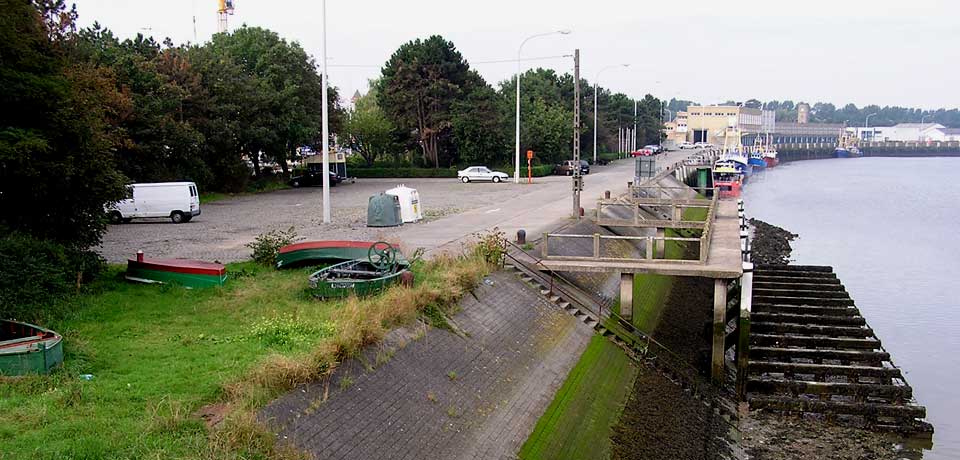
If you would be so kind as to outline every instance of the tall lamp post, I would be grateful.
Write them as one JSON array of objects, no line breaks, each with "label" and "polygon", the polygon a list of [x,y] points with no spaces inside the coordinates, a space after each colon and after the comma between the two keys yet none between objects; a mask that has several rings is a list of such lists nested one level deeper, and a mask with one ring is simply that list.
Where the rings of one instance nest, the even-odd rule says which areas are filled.
[{"label": "tall lamp post", "polygon": [[921,118],[921,122],[918,131],[918,141],[922,141],[923,140],[924,122],[926,115],[922,115]]},{"label": "tall lamp post", "polygon": [[595,80],[594,102],[593,139],[593,159],[595,164],[597,160],[597,116],[598,110],[597,106],[598,102],[598,94],[599,78],[602,72],[612,68],[622,67],[626,68],[631,64],[625,63],[623,64],[611,65],[603,68],[598,71]]},{"label": "tall lamp post", "polygon": [[326,12],[326,0],[322,1],[322,26],[323,36],[322,59],[322,107],[321,111],[322,119],[322,181],[323,189],[322,193],[323,205],[323,223],[331,223],[331,217],[329,170],[329,127],[328,98],[327,89],[328,85],[327,64]]},{"label": "tall lamp post", "polygon": [[[879,114],[876,112],[873,113],[869,114],[866,117],[864,127],[865,131],[864,132],[869,128],[869,117]],[[873,140],[873,136],[871,133],[871,141]]]},{"label": "tall lamp post", "polygon": [[528,41],[534,38],[557,34],[568,35],[572,31],[564,29],[556,31],[543,33],[532,35],[522,41],[518,49],[518,56],[516,89],[515,146],[515,162],[514,181],[519,184],[520,158],[520,85],[522,62],[522,48]]}]

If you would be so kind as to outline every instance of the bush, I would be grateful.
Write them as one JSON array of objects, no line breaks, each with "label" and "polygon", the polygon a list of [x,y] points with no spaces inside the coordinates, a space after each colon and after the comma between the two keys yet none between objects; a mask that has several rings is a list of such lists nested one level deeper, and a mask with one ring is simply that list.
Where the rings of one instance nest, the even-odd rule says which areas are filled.
[{"label": "bush", "polygon": [[252,259],[260,265],[273,266],[276,262],[276,257],[279,253],[279,249],[295,242],[298,238],[295,228],[291,226],[288,230],[283,230],[275,229],[258,235],[253,242],[246,244],[247,247],[253,250]]},{"label": "bush", "polygon": [[[536,165],[532,167],[532,177],[542,177],[552,175],[554,169],[554,165]],[[513,177],[514,167],[506,167],[501,170],[506,173],[510,176]],[[521,178],[527,177],[527,172],[528,168],[522,166],[520,170],[520,174]]]},{"label": "bush", "polygon": [[438,169],[430,168],[405,168],[356,168],[348,169],[348,175],[359,178],[457,178],[457,170],[442,168]]},{"label": "bush", "polygon": [[67,248],[62,245],[51,241],[38,239],[19,233],[10,233],[0,238],[0,318],[13,318],[25,321],[37,321],[57,315],[61,300],[77,292],[78,284],[82,286],[104,270],[105,264],[102,258],[94,252]]}]

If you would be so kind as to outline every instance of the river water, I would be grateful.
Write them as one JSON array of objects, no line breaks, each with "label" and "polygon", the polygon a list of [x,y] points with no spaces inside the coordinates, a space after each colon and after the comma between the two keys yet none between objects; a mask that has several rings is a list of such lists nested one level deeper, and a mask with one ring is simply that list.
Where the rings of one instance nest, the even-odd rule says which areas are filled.
[{"label": "river water", "polygon": [[755,217],[801,235],[793,244],[793,262],[799,264],[831,265],[897,365],[902,368],[918,402],[927,407],[927,420],[934,425],[933,450],[924,453],[924,460],[960,459],[960,291],[960,188],[958,184],[960,158],[863,158],[802,161],[787,163],[755,175],[743,193],[747,217]]}]

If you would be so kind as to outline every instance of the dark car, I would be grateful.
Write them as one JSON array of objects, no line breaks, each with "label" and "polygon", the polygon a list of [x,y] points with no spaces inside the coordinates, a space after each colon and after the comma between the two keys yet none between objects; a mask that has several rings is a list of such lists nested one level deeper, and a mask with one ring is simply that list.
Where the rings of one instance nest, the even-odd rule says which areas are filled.
[{"label": "dark car", "polygon": [[[307,170],[298,175],[291,177],[288,183],[295,188],[303,186],[323,186],[322,173],[319,173]],[[334,186],[343,180],[334,172],[330,170],[329,174],[331,186]]]},{"label": "dark car", "polygon": [[580,164],[581,172],[582,175],[586,175],[590,173],[590,164],[585,160],[580,160]]}]

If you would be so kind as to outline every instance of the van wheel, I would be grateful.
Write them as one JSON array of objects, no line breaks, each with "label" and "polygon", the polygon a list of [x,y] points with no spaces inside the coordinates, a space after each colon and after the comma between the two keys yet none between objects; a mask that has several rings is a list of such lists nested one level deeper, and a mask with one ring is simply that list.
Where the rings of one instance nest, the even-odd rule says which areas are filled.
[{"label": "van wheel", "polygon": [[461,180],[463,183],[467,183],[471,180],[467,177],[465,176],[461,178]]},{"label": "van wheel", "polygon": [[113,211],[109,213],[108,218],[110,223],[113,224],[119,224],[124,222],[125,221],[119,211]]},{"label": "van wheel", "polygon": [[495,176],[492,178],[492,182],[497,183],[501,182],[501,178],[497,176]]},{"label": "van wheel", "polygon": [[182,212],[178,211],[175,211],[171,213],[171,219],[173,223],[177,224],[181,223],[186,222],[186,217]]}]

